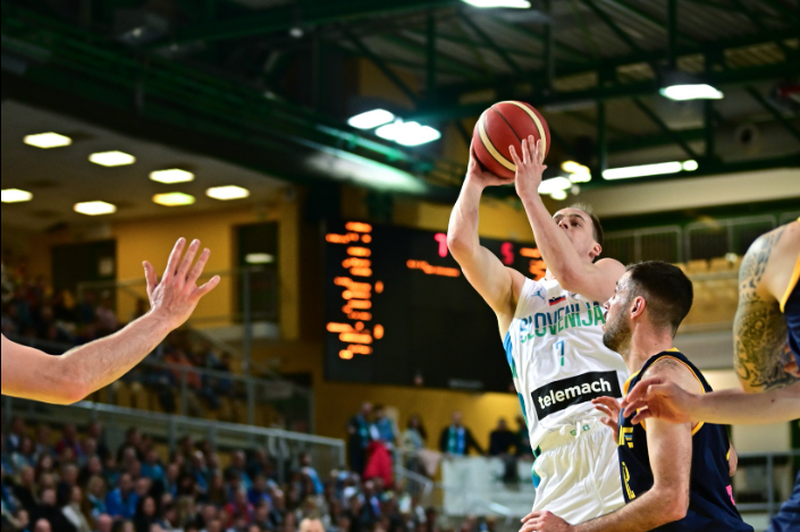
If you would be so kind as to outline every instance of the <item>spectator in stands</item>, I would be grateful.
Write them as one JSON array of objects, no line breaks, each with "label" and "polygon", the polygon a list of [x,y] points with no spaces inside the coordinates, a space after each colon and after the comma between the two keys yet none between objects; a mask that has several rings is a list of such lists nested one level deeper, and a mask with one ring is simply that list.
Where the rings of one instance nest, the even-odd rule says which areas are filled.
[{"label": "spectator in stands", "polygon": [[382,405],[376,405],[374,408],[374,416],[375,420],[373,426],[378,433],[372,436],[372,439],[382,441],[390,451],[394,449],[396,445],[397,435],[393,421],[387,417],[385,407]]},{"label": "spectator in stands", "polygon": [[62,430],[63,437],[58,442],[55,447],[55,451],[59,456],[63,453],[65,449],[71,449],[73,452],[76,458],[82,457],[84,453],[81,445],[78,440],[75,425],[66,425]]},{"label": "spectator in stands", "polygon": [[129,520],[134,517],[139,499],[138,495],[133,490],[133,486],[131,476],[127,473],[123,473],[120,477],[118,487],[109,493],[106,501],[107,511],[115,520]]},{"label": "spectator in stands", "polygon": [[62,512],[65,518],[73,525],[77,532],[93,532],[84,514],[82,509],[83,499],[83,492],[79,486],[73,486],[69,502],[62,508]]},{"label": "spectator in stands", "polygon": [[269,479],[273,473],[273,466],[269,459],[268,453],[262,449],[256,449],[253,453],[247,465],[247,470],[248,474],[253,481],[259,476],[261,475]]},{"label": "spectator in stands", "polygon": [[299,532],[325,532],[323,525],[321,520],[317,518],[306,518],[301,521],[299,528]]},{"label": "spectator in stands", "polygon": [[232,519],[243,518],[248,522],[251,522],[254,516],[255,509],[252,504],[250,504],[245,493],[241,491],[236,491],[233,496],[233,500],[229,504],[225,506],[225,511],[230,515]]},{"label": "spectator in stands", "polygon": [[163,490],[175,499],[178,495],[178,485],[180,469],[177,464],[173,463],[167,465],[163,485]]},{"label": "spectator in stands", "polygon": [[41,518],[43,519],[38,519],[35,523],[34,528],[34,532],[54,532],[50,522],[48,520]]},{"label": "spectator in stands", "polygon": [[18,452],[26,433],[26,427],[24,421],[18,417],[12,418],[12,427],[10,432],[5,439],[5,447],[4,451],[7,453],[13,453]]},{"label": "spectator in stands", "polygon": [[37,488],[35,470],[31,467],[26,467],[19,471],[19,481],[13,487],[13,493],[15,498],[20,502],[21,506],[30,512],[34,510],[37,505],[37,499],[35,495]]},{"label": "spectator in stands", "polygon": [[163,484],[165,479],[165,474],[163,469],[159,462],[158,452],[153,447],[147,451],[145,460],[141,467],[141,475],[150,479],[155,484]]},{"label": "spectator in stands", "polygon": [[87,460],[79,475],[78,482],[81,486],[86,486],[90,478],[95,477],[102,477],[103,473],[103,467],[102,462],[99,456],[94,455]]},{"label": "spectator in stands", "polygon": [[24,436],[17,451],[12,454],[11,459],[11,466],[13,467],[13,471],[19,471],[27,467],[32,467],[36,465],[35,453],[35,449],[33,441],[30,437]]},{"label": "spectator in stands", "polygon": [[79,470],[73,463],[66,463],[61,469],[61,474],[59,482],[57,484],[57,499],[60,504],[67,504],[71,499],[73,495],[73,488],[78,485]]},{"label": "spectator in stands", "polygon": [[53,457],[49,454],[41,454],[37,461],[36,468],[36,478],[40,479],[43,474],[49,473],[53,473],[54,469],[54,461]]},{"label": "spectator in stands", "polygon": [[77,532],[73,524],[66,518],[57,505],[56,494],[55,489],[47,488],[42,491],[40,499],[42,500],[33,513],[32,520],[38,524],[40,520],[44,520],[48,522],[56,532]]},{"label": "spectator in stands", "polygon": [[316,470],[312,466],[311,454],[307,453],[302,453],[300,456],[301,473],[312,482],[314,492],[305,494],[309,495],[322,495],[324,491],[324,486]]},{"label": "spectator in stands", "polygon": [[497,428],[490,433],[490,441],[489,456],[495,456],[508,455],[512,454],[511,450],[515,447],[517,438],[515,434],[508,429],[507,421],[502,417],[498,422]]},{"label": "spectator in stands", "polygon": [[89,480],[87,484],[86,506],[87,512],[93,519],[98,520],[103,515],[107,514],[106,499],[106,486],[104,480],[99,476],[92,476]]},{"label": "spectator in stands", "polygon": [[96,519],[96,532],[112,532],[114,521],[110,515],[106,514],[100,514]]},{"label": "spectator in stands", "polygon": [[408,420],[407,427],[402,436],[401,448],[404,456],[404,467],[410,471],[421,474],[422,470],[418,454],[424,448],[427,438],[427,434],[421,420],[421,418],[418,414],[414,414]]},{"label": "spectator in stands", "polygon": [[109,449],[106,443],[102,425],[96,421],[92,421],[87,428],[87,437],[95,439],[97,448],[96,453],[103,461],[110,453]]},{"label": "spectator in stands", "polygon": [[272,498],[269,493],[267,478],[262,474],[255,477],[252,488],[248,492],[248,500],[254,507],[258,507],[261,503],[265,501],[271,504],[272,502]]},{"label": "spectator in stands", "polygon": [[230,475],[233,477],[238,477],[245,492],[252,487],[252,481],[246,471],[246,454],[242,451],[237,451],[232,454],[231,460],[231,464],[225,471],[226,475]]},{"label": "spectator in stands", "polygon": [[470,450],[474,449],[481,455],[485,454],[482,448],[477,442],[469,429],[463,426],[463,418],[461,412],[454,412],[451,425],[443,430],[440,439],[440,443],[439,447],[442,453],[448,456],[465,456],[469,454]]},{"label": "spectator in stands", "polygon": [[151,526],[157,522],[157,508],[156,501],[152,496],[146,495],[141,498],[137,506],[133,521],[135,529],[135,532],[150,532]]},{"label": "spectator in stands", "polygon": [[361,411],[349,421],[347,428],[349,436],[348,443],[348,451],[351,470],[361,475],[365,470],[367,458],[367,449],[371,440],[370,433],[370,425],[372,413],[372,407],[371,403],[366,402],[362,404]]},{"label": "spectator in stands", "polygon": [[46,424],[40,424],[37,430],[35,449],[37,464],[42,455],[52,455],[53,451],[51,447],[50,438],[51,431],[49,426]]}]

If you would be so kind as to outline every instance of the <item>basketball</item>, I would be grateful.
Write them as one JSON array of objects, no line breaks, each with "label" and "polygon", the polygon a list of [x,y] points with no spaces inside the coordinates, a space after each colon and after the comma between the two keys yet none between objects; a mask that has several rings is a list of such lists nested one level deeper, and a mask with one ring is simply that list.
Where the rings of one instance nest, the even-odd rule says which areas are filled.
[{"label": "basketball", "polygon": [[548,124],[541,114],[530,104],[517,101],[505,101],[496,103],[482,113],[473,131],[473,145],[476,156],[485,169],[502,178],[514,179],[516,168],[508,147],[514,145],[518,155],[522,158],[521,147],[522,140],[531,135],[537,140],[542,139],[545,158],[550,149],[550,134]]}]

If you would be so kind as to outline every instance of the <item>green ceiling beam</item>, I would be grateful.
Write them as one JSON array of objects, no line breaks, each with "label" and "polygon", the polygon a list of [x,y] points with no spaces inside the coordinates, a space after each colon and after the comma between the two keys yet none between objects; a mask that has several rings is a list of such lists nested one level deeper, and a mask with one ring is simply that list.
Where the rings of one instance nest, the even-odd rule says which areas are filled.
[{"label": "green ceiling beam", "polygon": [[580,1],[596,14],[612,32],[630,48],[635,52],[641,52],[642,50],[640,46],[623,30],[622,30],[606,12],[599,8],[593,0],[582,0]]},{"label": "green ceiling beam", "polygon": [[[437,32],[437,40],[481,49],[490,50],[490,46],[484,43],[478,42],[468,38],[464,38],[445,34]],[[522,58],[542,60],[542,54],[533,53],[529,49],[525,49],[504,45],[503,48],[508,54]],[[406,30],[406,33],[412,35],[422,38],[428,37],[425,32],[414,30]]]},{"label": "green ceiling beam", "polygon": [[[612,5],[627,14],[637,19],[641,22],[654,27],[669,34],[670,30],[665,23],[652,15],[633,5],[630,2],[622,0],[603,0],[604,2]],[[676,37],[682,40],[693,47],[699,44],[697,40],[679,32],[675,32]]]},{"label": "green ceiling beam", "polygon": [[253,36],[261,36],[280,31],[286,31],[295,26],[310,27],[338,22],[361,20],[431,9],[453,7],[460,5],[459,0],[385,0],[381,2],[370,0],[350,0],[348,1],[329,1],[309,3],[300,7],[294,4],[263,10],[244,17],[211,21],[178,28],[174,38],[168,44],[177,44],[197,42],[211,42],[228,39],[235,39]]},{"label": "green ceiling beam", "polygon": [[633,98],[632,101],[637,108],[643,113],[677,144],[692,159],[698,159],[698,154],[674,131],[651,109],[643,102],[637,98]]},{"label": "green ceiling beam", "polygon": [[[533,39],[543,44],[547,43],[544,35],[528,29],[524,29],[510,22],[487,13],[484,16],[502,27],[509,32],[517,34],[522,39]],[[560,42],[556,41],[555,46],[557,51],[569,56],[578,61],[586,62],[586,52]]]},{"label": "green ceiling beam", "polygon": [[[546,93],[541,91],[525,94],[515,94],[515,98],[528,99],[546,111],[546,106],[564,106],[584,104],[599,101],[650,96],[658,93],[660,82],[654,79],[627,83],[620,83],[599,86],[585,90],[565,92],[554,92]],[[710,73],[706,76],[709,82],[715,86],[742,85],[757,81],[778,79],[797,71],[793,64],[786,63],[734,69]],[[413,118],[419,120],[432,120],[441,119],[448,120],[479,115],[492,101],[486,101],[461,105],[441,106],[437,108],[423,109],[415,113]]]},{"label": "green ceiling beam", "polygon": [[398,88],[415,104],[419,101],[419,95],[414,91],[378,56],[365,46],[363,42],[350,32],[344,28],[344,34],[347,39],[358,51],[362,55],[367,58]]},{"label": "green ceiling beam", "polygon": [[463,13],[459,13],[459,19],[466,25],[496,54],[503,60],[516,75],[522,74],[523,69],[513,59],[506,50],[501,47],[477,24],[467,15]]},{"label": "green ceiling beam", "polygon": [[[455,59],[439,51],[436,63],[442,65],[471,79],[485,79],[487,72],[476,71],[474,63],[471,65]],[[380,38],[392,44],[417,55],[427,60],[427,44],[420,44],[401,35],[387,35]]]}]

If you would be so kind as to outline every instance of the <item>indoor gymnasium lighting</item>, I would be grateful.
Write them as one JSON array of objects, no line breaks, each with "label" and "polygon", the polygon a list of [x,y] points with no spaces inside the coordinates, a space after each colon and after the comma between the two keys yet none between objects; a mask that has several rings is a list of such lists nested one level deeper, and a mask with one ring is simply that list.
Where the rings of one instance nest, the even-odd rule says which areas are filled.
[{"label": "indoor gymnasium lighting", "polygon": [[720,91],[709,84],[680,84],[676,85],[671,85],[663,88],[659,91],[661,95],[672,100],[681,101],[703,99],[722,99],[725,95]]},{"label": "indoor gymnasium lighting", "polygon": [[554,191],[550,194],[551,198],[552,198],[558,201],[562,201],[566,199],[567,198],[567,194],[566,190],[556,190],[558,191]]},{"label": "indoor gymnasium lighting", "polygon": [[275,256],[270,254],[264,253],[250,253],[245,256],[245,263],[255,265],[264,264],[269,264],[275,262]]},{"label": "indoor gymnasium lighting", "polygon": [[395,120],[395,115],[392,113],[383,109],[375,109],[373,110],[364,112],[354,116],[348,120],[348,124],[354,128],[366,130],[375,128],[391,122]]},{"label": "indoor gymnasium lighting", "polygon": [[153,181],[165,184],[173,184],[193,181],[195,177],[193,173],[180,169],[167,169],[150,172],[150,179]]},{"label": "indoor gymnasium lighting", "polygon": [[570,180],[560,176],[544,180],[540,184],[538,188],[539,194],[547,194],[552,196],[554,193],[566,191],[572,187],[572,184]]},{"label": "indoor gymnasium lighting", "polygon": [[120,151],[110,151],[106,152],[102,152],[94,153],[89,156],[89,161],[102,166],[109,167],[128,165],[135,163],[136,159],[134,156]]},{"label": "indoor gymnasium lighting", "polygon": [[568,174],[568,179],[573,183],[586,183],[591,181],[591,172],[588,167],[574,161],[566,161],[561,164],[561,169]]},{"label": "indoor gymnasium lighting", "polygon": [[602,172],[604,180],[617,180],[658,175],[675,174],[684,171],[695,171],[698,167],[698,163],[693,160],[681,162],[669,162],[608,169]]},{"label": "indoor gymnasium lighting", "polygon": [[153,196],[153,202],[160,205],[169,207],[191,205],[195,203],[195,197],[191,195],[179,192],[169,193],[157,194]]},{"label": "indoor gymnasium lighting", "polygon": [[250,190],[241,187],[230,185],[232,186],[223,186],[210,188],[206,191],[206,195],[211,198],[223,201],[225,201],[246,198],[250,196]]},{"label": "indoor gymnasium lighting", "polygon": [[33,196],[32,192],[14,188],[9,189],[2,189],[1,194],[1,203],[18,203],[30,201],[32,200]]},{"label": "indoor gymnasium lighting", "polygon": [[95,216],[115,213],[117,209],[116,205],[101,201],[92,201],[90,202],[85,202],[74,204],[74,210],[75,212],[89,216]]},{"label": "indoor gymnasium lighting", "polygon": [[68,146],[72,143],[72,138],[53,132],[46,132],[48,133],[43,133],[28,135],[24,137],[24,143],[38,148],[47,149]]},{"label": "indoor gymnasium lighting", "polygon": [[463,2],[475,7],[482,8],[514,8],[523,9],[530,8],[531,4],[529,0],[462,0]]},{"label": "indoor gymnasium lighting", "polygon": [[404,146],[415,146],[441,139],[441,133],[437,130],[429,126],[425,126],[415,122],[404,122],[401,120],[396,120],[395,122],[381,126],[375,132],[377,136],[384,139],[393,141]]}]

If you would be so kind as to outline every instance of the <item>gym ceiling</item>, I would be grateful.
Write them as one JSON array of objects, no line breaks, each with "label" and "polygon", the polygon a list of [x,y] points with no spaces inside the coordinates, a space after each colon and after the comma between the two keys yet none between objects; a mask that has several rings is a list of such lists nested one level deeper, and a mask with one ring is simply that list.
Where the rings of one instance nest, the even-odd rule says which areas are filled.
[{"label": "gym ceiling", "polygon": [[[236,163],[287,181],[304,184],[350,181],[374,189],[411,193],[430,198],[450,198],[460,184],[473,125],[482,110],[497,100],[526,100],[544,112],[553,134],[549,176],[559,175],[561,161],[574,160],[592,169],[592,180],[585,187],[614,186],[600,176],[604,168],[672,161],[697,160],[697,170],[641,180],[671,179],[776,168],[800,168],[800,6],[795,0],[532,0],[528,9],[479,9],[457,0],[2,0],[2,92],[5,99],[80,118],[122,133]],[[377,106],[442,131],[443,139],[416,147],[404,147],[347,125],[348,117]],[[675,102],[658,94],[676,72],[692,76],[724,92],[724,99]]]}]

